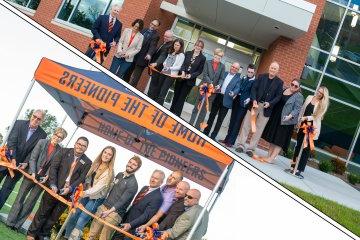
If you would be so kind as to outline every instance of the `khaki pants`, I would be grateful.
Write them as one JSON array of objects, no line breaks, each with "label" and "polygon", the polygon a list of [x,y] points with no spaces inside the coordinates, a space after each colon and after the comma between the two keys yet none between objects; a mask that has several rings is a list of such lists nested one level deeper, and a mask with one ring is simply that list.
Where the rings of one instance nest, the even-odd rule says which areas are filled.
[{"label": "khaki pants", "polygon": [[[248,147],[247,150],[254,151],[256,147],[264,129],[269,119],[269,117],[265,117],[263,113],[264,111],[264,104],[259,102],[258,107],[255,111],[256,117],[256,132],[253,134]],[[251,111],[247,111],[246,115],[243,122],[241,131],[240,133],[239,146],[245,148],[245,143],[247,139],[251,129]]]},{"label": "khaki pants", "polygon": [[[100,233],[99,240],[109,240],[114,230],[111,228],[94,219],[90,227],[89,240],[94,240]],[[107,217],[103,219],[108,223],[112,224],[116,226],[120,223],[122,219],[121,219],[120,215],[116,212],[113,212],[107,216]],[[100,216],[100,212],[101,213],[108,210],[104,205],[100,205],[96,213],[96,216]]]}]

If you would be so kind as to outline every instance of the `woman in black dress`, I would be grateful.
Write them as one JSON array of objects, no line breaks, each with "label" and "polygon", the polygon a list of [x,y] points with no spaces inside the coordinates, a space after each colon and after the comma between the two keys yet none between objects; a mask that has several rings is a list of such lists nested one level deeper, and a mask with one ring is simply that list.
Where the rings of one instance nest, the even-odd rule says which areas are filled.
[{"label": "woman in black dress", "polygon": [[289,88],[284,90],[281,99],[274,108],[267,124],[262,134],[262,138],[271,144],[270,145],[267,158],[261,158],[264,162],[273,163],[275,159],[278,155],[282,149],[286,152],[289,145],[294,127],[298,122],[299,113],[304,100],[303,96],[300,92],[300,84],[298,79],[294,79],[291,83]]}]

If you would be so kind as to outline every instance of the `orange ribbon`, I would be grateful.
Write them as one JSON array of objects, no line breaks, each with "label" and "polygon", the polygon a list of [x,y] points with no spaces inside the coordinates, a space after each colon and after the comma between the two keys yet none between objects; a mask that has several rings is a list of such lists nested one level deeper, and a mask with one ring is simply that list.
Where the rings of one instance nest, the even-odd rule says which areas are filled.
[{"label": "orange ribbon", "polygon": [[9,173],[12,179],[15,176],[14,171],[9,167],[13,165],[11,159],[10,160],[7,156],[7,152],[8,153],[12,154],[11,153],[12,150],[10,150],[6,147],[8,146],[1,146],[0,149],[0,161],[4,161],[2,162],[7,163],[7,166],[6,166],[8,169]]},{"label": "orange ribbon", "polygon": [[253,108],[251,108],[251,132],[254,133],[256,132],[256,116],[255,109]]},{"label": "orange ribbon", "polygon": [[159,229],[159,227],[158,223],[154,223],[153,225],[152,223],[152,227],[146,227],[145,236],[143,239],[146,240],[166,240],[168,238],[168,234],[166,232],[162,234],[158,229]]},{"label": "orange ribbon", "polygon": [[90,47],[94,50],[96,58],[96,62],[101,63],[103,59],[103,55],[106,51],[106,43],[99,39],[95,39],[97,40],[91,40],[90,43]]},{"label": "orange ribbon", "polygon": [[308,142],[309,142],[309,146],[311,151],[313,151],[315,147],[314,145],[314,141],[315,133],[316,133],[315,129],[311,124],[311,122],[307,122],[302,124],[301,129],[303,129],[304,137],[303,143],[303,147],[306,148],[308,146]]},{"label": "orange ribbon", "polygon": [[207,112],[209,112],[209,103],[208,98],[215,92],[213,84],[212,84],[202,83],[199,88],[199,92],[202,97],[202,98],[197,107],[198,107],[198,111],[199,109],[200,111],[201,103],[205,98],[206,108]]},{"label": "orange ribbon", "polygon": [[112,224],[108,223],[103,219],[97,216],[89,211],[80,203],[79,204],[78,201],[81,195],[81,191],[80,190],[76,192],[75,193],[77,200],[76,199],[77,205],[76,203],[73,207],[73,202],[68,201],[63,197],[59,195],[47,187],[36,180],[29,174],[23,170],[19,168],[16,167],[3,157],[2,153],[5,153],[6,147],[7,146],[4,146],[0,148],[1,159],[0,157],[0,166],[7,167],[7,168],[12,170],[16,170],[23,174],[24,176],[38,185],[42,188],[49,194],[56,199],[69,207],[70,210],[78,208],[79,209],[98,221],[107,226],[125,235],[126,236],[135,240],[141,240],[141,238],[135,236]]},{"label": "orange ribbon", "polygon": [[180,75],[174,75],[165,73],[158,70],[154,67],[150,65],[148,66],[150,70],[150,75],[152,75],[152,72],[156,72],[160,74],[174,78],[182,78],[182,76]]}]

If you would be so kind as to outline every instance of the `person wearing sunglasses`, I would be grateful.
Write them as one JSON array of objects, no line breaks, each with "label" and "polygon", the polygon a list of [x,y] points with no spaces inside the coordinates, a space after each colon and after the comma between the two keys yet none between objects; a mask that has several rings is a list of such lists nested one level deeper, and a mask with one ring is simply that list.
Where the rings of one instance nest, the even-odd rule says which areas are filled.
[{"label": "person wearing sunglasses", "polygon": [[[164,231],[163,234],[171,239],[182,240],[186,240],[192,228],[201,212],[203,208],[199,203],[200,197],[201,199],[201,194],[199,190],[195,189],[190,189],[186,194],[184,200],[185,212],[179,216],[176,220],[174,224],[171,228]],[[201,240],[205,234],[207,230],[208,222],[208,212],[206,211],[200,222],[194,234],[191,238],[193,240]]]},{"label": "person wearing sunglasses", "polygon": [[[297,137],[297,142],[295,148],[294,154],[291,165],[291,169],[287,169],[284,171],[289,171],[293,173],[300,150],[303,144],[305,134],[303,133],[303,129],[299,128],[305,123],[311,123],[315,130],[315,135],[313,140],[317,140],[320,134],[321,126],[321,122],[328,108],[329,102],[329,93],[328,89],[324,86],[320,86],[314,95],[309,95],[306,99],[300,111],[299,118]],[[307,147],[303,148],[303,150],[299,162],[295,175],[302,179],[305,177],[300,173],[304,172],[307,162],[310,156],[310,147],[307,143]]]},{"label": "person wearing sunglasses", "polygon": [[[10,133],[7,142],[7,146],[10,151],[12,151],[12,163],[15,165],[19,165],[20,169],[25,169],[28,164],[23,164],[30,156],[32,151],[40,139],[45,139],[47,136],[46,132],[40,126],[43,121],[45,117],[45,111],[38,109],[33,112],[29,120],[16,120],[16,121],[12,129],[10,129]],[[9,175],[9,171],[5,167],[0,167],[0,183],[4,178],[4,181],[0,190],[0,209],[2,208],[13,190],[16,184],[22,176],[21,172],[15,171],[14,174],[15,174],[13,178]]]},{"label": "person wearing sunglasses", "polygon": [[[33,178],[39,180],[42,184],[46,183],[49,177],[49,167],[55,155],[59,152],[61,148],[59,144],[67,135],[66,129],[61,128],[56,128],[50,139],[40,139],[31,153],[30,160],[23,164],[26,166],[20,166],[23,168],[29,165],[28,173],[32,175]],[[9,213],[7,218],[6,225],[14,230],[18,230],[23,224],[31,213],[43,190],[43,189],[30,179],[24,178],[19,188],[18,193]]]},{"label": "person wearing sunglasses", "polygon": [[260,160],[269,163],[273,163],[280,152],[282,148],[284,152],[287,152],[291,139],[291,136],[295,125],[297,124],[300,111],[304,100],[303,96],[300,91],[300,82],[298,79],[294,79],[291,83],[289,87],[284,90],[282,96],[281,100],[275,105],[271,115],[262,135],[262,138],[267,141],[270,145],[268,152],[267,158],[260,158]]}]

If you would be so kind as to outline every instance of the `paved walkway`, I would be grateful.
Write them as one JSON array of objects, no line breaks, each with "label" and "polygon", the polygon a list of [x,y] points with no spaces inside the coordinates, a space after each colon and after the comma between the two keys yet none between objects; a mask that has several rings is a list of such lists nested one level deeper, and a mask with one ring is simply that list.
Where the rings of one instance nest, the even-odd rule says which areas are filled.
[{"label": "paved walkway", "polygon": [[[277,158],[274,164],[263,163],[252,159],[243,153],[237,153],[233,147],[230,150],[255,167],[267,175],[280,183],[285,183],[303,190],[304,191],[329,199],[356,210],[360,211],[360,192],[339,178],[308,166],[306,168],[304,174],[303,172],[304,179],[299,179],[283,171],[290,167],[290,159],[280,156]],[[256,154],[264,155],[267,153],[262,150],[257,150]]]}]

